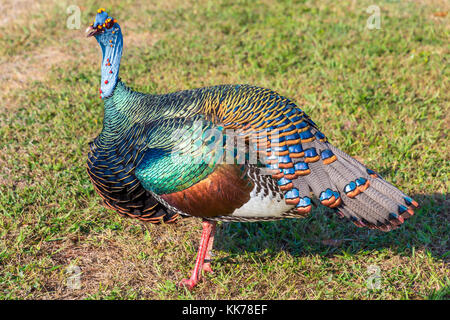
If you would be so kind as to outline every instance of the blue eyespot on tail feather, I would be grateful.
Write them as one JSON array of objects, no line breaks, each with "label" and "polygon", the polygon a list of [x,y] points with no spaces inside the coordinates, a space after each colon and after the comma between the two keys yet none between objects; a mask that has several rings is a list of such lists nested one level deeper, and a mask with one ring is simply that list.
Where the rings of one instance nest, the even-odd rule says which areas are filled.
[{"label": "blue eyespot on tail feather", "polygon": [[[293,205],[301,216],[310,213],[312,203],[309,195],[311,190],[321,204],[332,209],[341,217],[348,217],[358,226],[387,231],[395,228],[402,224],[405,219],[413,215],[413,209],[418,207],[418,203],[382,179],[380,175],[368,168],[340,150],[329,144],[324,134],[309,125],[307,121],[298,117],[292,117],[299,134],[292,134],[281,137],[275,137],[270,143],[272,150],[276,150],[278,156],[268,157],[272,169],[276,162],[278,171],[272,177],[276,179],[279,187],[284,193],[286,204]],[[300,141],[290,145],[286,142],[296,139],[298,135]],[[292,129],[289,125],[283,132]]]}]

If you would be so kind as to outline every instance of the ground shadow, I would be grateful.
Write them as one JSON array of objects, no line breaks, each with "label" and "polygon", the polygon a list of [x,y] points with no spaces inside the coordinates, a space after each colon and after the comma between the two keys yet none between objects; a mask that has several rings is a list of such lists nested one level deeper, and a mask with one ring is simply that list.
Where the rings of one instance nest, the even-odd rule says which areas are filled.
[{"label": "ground shadow", "polygon": [[409,219],[398,229],[386,233],[381,231],[358,228],[348,221],[337,217],[335,213],[317,206],[309,218],[301,219],[288,219],[280,221],[248,223],[223,223],[218,229],[214,248],[222,251],[229,252],[229,256],[221,259],[229,262],[244,252],[261,252],[269,259],[275,255],[281,250],[287,251],[294,256],[317,254],[324,256],[332,256],[336,254],[356,254],[362,250],[379,250],[385,248],[390,248],[401,255],[409,255],[413,249],[425,249],[434,257],[448,262],[450,258],[448,235],[450,231],[450,201],[449,194],[411,195],[420,203],[421,207],[415,211],[415,215]]}]

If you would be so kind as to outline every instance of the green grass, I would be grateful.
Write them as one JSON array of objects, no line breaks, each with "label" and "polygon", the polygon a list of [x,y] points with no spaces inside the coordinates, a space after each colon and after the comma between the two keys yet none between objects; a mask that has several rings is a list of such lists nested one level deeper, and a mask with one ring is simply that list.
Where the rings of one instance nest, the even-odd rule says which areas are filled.
[{"label": "green grass", "polygon": [[[4,299],[423,299],[448,299],[450,295],[449,246],[449,126],[449,18],[436,13],[450,11],[446,1],[377,1],[381,11],[381,30],[368,30],[366,9],[373,1],[201,1],[163,1],[135,5],[130,1],[113,1],[114,5],[81,0],[82,30],[69,30],[65,27],[67,3],[31,4],[27,7],[2,12],[1,21],[14,20],[0,25],[0,215],[0,297]],[[270,88],[297,101],[335,145],[361,160],[421,203],[421,209],[398,230],[388,233],[360,229],[319,207],[307,219],[248,224],[220,224],[214,249],[213,275],[207,275],[194,291],[188,292],[174,285],[192,269],[201,230],[199,219],[185,219],[174,225],[154,226],[123,218],[102,207],[84,169],[89,143],[101,130],[103,107],[98,97],[100,50],[95,41],[84,37],[83,30],[93,18],[98,5],[104,7],[122,24],[125,46],[120,77],[138,91],[159,93],[225,83],[248,83]],[[67,287],[69,265],[81,267],[81,289],[71,289]],[[371,266],[379,267],[380,289],[367,289]]]}]

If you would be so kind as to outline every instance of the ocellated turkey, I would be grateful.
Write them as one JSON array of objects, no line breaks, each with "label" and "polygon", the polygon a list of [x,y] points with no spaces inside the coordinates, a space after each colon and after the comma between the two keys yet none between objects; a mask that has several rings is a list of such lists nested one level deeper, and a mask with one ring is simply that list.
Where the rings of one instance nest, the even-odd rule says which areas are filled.
[{"label": "ocellated turkey", "polygon": [[[87,29],[87,36],[95,36],[102,50],[100,98],[104,101],[103,131],[90,145],[87,170],[96,191],[103,199],[105,205],[122,215],[154,223],[173,223],[180,217],[200,217],[203,221],[203,233],[192,277],[180,283],[192,289],[198,281],[202,270],[211,272],[210,253],[213,243],[216,221],[264,221],[288,218],[300,218],[308,215],[313,204],[313,196],[322,204],[361,227],[388,231],[397,227],[413,214],[418,203],[353,158],[330,144],[317,125],[292,101],[271,90],[248,85],[222,85],[165,94],[146,94],[133,91],[118,78],[123,46],[121,27],[104,9],[99,9],[94,21]],[[240,149],[233,145],[240,137],[243,142]],[[258,156],[257,160],[253,159],[251,150],[255,150]],[[226,153],[232,161],[222,161]]]}]

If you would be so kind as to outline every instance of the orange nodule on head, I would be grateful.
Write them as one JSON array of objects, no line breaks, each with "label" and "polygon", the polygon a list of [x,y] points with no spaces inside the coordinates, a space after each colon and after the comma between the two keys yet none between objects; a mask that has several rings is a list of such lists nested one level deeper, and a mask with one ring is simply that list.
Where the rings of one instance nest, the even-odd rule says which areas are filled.
[{"label": "orange nodule on head", "polygon": [[97,14],[93,23],[90,24],[89,36],[96,35],[98,32],[103,31],[107,29],[111,29],[117,21],[117,20],[110,17],[108,15],[104,8],[101,8],[97,10]]}]

